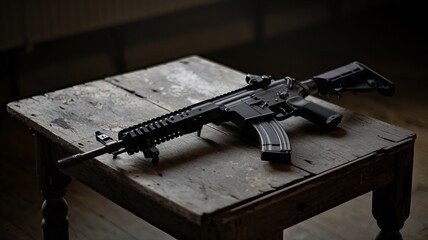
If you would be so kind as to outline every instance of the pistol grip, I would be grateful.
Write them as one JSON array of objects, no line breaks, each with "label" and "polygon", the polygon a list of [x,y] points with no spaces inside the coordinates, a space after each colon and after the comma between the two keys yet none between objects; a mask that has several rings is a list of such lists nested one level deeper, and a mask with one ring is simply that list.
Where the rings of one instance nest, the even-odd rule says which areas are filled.
[{"label": "pistol grip", "polygon": [[320,105],[313,102],[308,101],[302,97],[295,97],[288,100],[287,103],[296,109],[295,115],[300,116],[326,129],[332,129],[336,127],[341,121],[343,116],[339,113]]},{"label": "pistol grip", "polygon": [[290,142],[286,133],[282,126],[278,122],[277,120],[273,119],[272,120],[261,122],[256,122],[252,123],[257,133],[260,145],[261,151],[261,159],[267,161],[278,162],[285,163],[290,162],[291,148]]}]

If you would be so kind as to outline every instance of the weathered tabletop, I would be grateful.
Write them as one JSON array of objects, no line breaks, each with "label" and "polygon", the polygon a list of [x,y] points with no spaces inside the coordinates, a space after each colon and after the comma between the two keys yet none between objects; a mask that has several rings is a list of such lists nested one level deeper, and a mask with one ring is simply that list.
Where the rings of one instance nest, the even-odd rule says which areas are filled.
[{"label": "weathered tabletop", "polygon": [[[344,119],[337,129],[329,132],[322,131],[302,118],[294,118],[281,122],[289,136],[292,146],[291,164],[277,164],[261,161],[257,144],[232,124],[204,126],[201,137],[190,134],[160,145],[160,163],[155,166],[140,153],[130,156],[123,154],[113,161],[112,155],[105,155],[70,168],[66,173],[174,236],[181,238],[261,238],[293,224],[361,194],[392,182],[396,177],[396,160],[386,161],[397,152],[412,158],[414,133],[343,109],[315,98],[308,98],[344,114]],[[37,132],[41,136],[71,152],[87,151],[100,146],[94,137],[94,132],[99,130],[115,138],[121,129],[246,85],[243,74],[196,56],[192,56],[162,65],[72,87],[8,104],[8,111]],[[337,191],[332,196],[312,196],[323,191]],[[296,195],[290,206],[279,204]],[[250,227],[257,226],[266,230],[257,229],[258,233]]]}]

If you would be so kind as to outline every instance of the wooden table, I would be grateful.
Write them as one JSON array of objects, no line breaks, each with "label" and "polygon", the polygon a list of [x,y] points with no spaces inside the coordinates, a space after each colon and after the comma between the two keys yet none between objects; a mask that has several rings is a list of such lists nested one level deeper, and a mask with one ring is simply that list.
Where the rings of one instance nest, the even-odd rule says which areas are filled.
[{"label": "wooden table", "polygon": [[360,115],[312,97],[308,98],[336,110],[344,115],[342,123],[334,131],[324,132],[302,118],[294,118],[281,122],[289,135],[293,148],[291,164],[278,164],[262,161],[256,144],[232,124],[205,126],[200,137],[193,134],[184,136],[160,145],[160,163],[155,166],[141,154],[129,156],[125,154],[114,160],[111,155],[104,155],[75,166],[63,173],[56,168],[55,161],[64,155],[64,150],[69,153],[87,151],[100,146],[93,135],[95,131],[100,130],[111,136],[116,136],[121,129],[246,85],[243,74],[196,56],[192,56],[152,68],[79,85],[8,104],[8,112],[32,128],[36,137],[38,176],[45,201],[42,208],[44,235],[46,239],[66,239],[68,235],[67,204],[63,197],[72,178],[80,181],[114,202],[177,238],[190,239],[281,239],[283,229],[373,190],[373,214],[382,230],[379,239],[400,239],[399,232],[409,214],[411,191],[412,165],[415,135],[411,132],[371,118]]}]

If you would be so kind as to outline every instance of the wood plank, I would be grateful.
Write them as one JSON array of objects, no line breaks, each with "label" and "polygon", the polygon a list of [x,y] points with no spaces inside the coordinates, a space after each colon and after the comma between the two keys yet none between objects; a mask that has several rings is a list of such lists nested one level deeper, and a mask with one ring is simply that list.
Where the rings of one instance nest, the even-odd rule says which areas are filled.
[{"label": "wood plank", "polygon": [[79,203],[75,207],[71,208],[69,213],[71,230],[74,232],[69,235],[75,235],[89,239],[107,239],[111,240],[116,239],[138,239],[138,236],[136,236],[124,229],[125,225],[118,225],[111,219],[106,218],[102,213],[103,212],[93,211],[87,204]]},{"label": "wood plank", "polygon": [[[105,235],[114,236],[122,236],[113,239],[174,239],[160,230],[152,226],[140,218],[127,211],[109,200],[101,196],[81,183],[74,181],[71,186],[66,197],[70,205],[69,217],[70,221],[70,236],[76,235],[76,238],[91,239],[106,239]],[[107,228],[107,231],[100,231],[100,226]],[[112,231],[120,232],[119,233],[107,234]]]},{"label": "wood plank", "polygon": [[2,216],[0,216],[0,236],[2,236],[2,239],[7,240],[13,240],[17,239],[26,240],[34,239],[35,235],[31,235],[22,229],[23,225],[18,223],[18,225],[16,225],[12,223],[6,218]]},{"label": "wood plank", "polygon": [[312,173],[318,174],[330,169],[355,160],[370,154],[384,151],[388,148],[394,146],[398,142],[415,138],[415,134],[411,131],[376,120],[344,109],[313,97],[308,97],[309,100],[330,108],[344,115],[342,122],[333,131],[325,131],[316,127],[311,123],[302,119],[294,118],[282,122],[283,127],[285,128],[292,142],[292,164]]},{"label": "wood plank", "polygon": [[[2,171],[0,175],[0,182],[2,183],[0,186],[0,205],[3,206],[0,210],[0,224],[2,231],[6,231],[4,235],[0,232],[0,236],[8,236],[9,234],[16,235],[16,238],[9,238],[12,239],[24,239],[39,238],[41,237],[40,216],[41,216],[40,207],[42,202],[42,198],[36,180],[35,169],[29,170],[28,168],[24,167],[15,159],[8,161],[1,156],[0,167]],[[27,184],[30,182],[35,184]]]},{"label": "wood plank", "polygon": [[221,65],[196,56],[192,56],[143,70],[133,72],[108,78],[106,80],[118,86],[145,98],[157,104],[170,111],[174,111],[199,102],[231,91],[242,87],[246,85],[245,76],[241,73]]},{"label": "wood plank", "polygon": [[113,135],[122,129],[142,119],[154,117],[163,112],[157,108],[153,108],[151,104],[125,91],[121,91],[116,87],[103,81],[96,81],[49,93],[42,96],[36,96],[9,104],[8,109],[10,113],[37,131],[76,151],[79,147],[75,147],[71,143],[94,136],[94,132],[98,130],[103,131],[107,134]]},{"label": "wood plank", "polygon": [[283,239],[286,240],[290,239],[309,240],[313,239],[322,240],[348,240],[350,239],[344,238],[332,231],[330,229],[320,225],[320,221],[312,221],[312,219],[309,219],[303,222],[305,224],[298,224],[286,229],[284,232]]},{"label": "wood plank", "polygon": [[[319,230],[318,235],[325,236],[332,235],[337,236],[332,239],[344,239],[348,240],[369,239],[373,239],[379,231],[376,222],[371,213],[371,194],[368,193],[360,197],[351,200],[341,205],[305,221],[303,225],[309,225],[306,227],[313,227]],[[316,232],[308,233],[306,239],[316,238]],[[295,230],[294,226],[286,230],[297,231]],[[295,226],[301,225],[299,223]]]}]

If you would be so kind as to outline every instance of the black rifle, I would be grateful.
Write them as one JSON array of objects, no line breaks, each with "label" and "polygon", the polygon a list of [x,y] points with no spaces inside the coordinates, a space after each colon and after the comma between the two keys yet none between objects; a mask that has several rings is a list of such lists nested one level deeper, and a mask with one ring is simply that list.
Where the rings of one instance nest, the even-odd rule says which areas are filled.
[{"label": "black rifle", "polygon": [[100,132],[96,132],[96,139],[105,146],[88,152],[78,154],[59,160],[58,164],[60,168],[65,168],[106,153],[111,153],[114,157],[126,151],[129,155],[142,151],[146,158],[151,158],[155,165],[159,159],[159,152],[156,145],[180,136],[194,132],[198,132],[198,137],[203,126],[209,123],[220,124],[229,120],[241,127],[253,126],[258,135],[261,151],[261,159],[269,161],[286,162],[290,160],[291,149],[289,140],[285,131],[278,122],[293,116],[300,116],[325,129],[331,129],[337,126],[342,119],[342,115],[336,112],[305,99],[307,95],[317,93],[321,95],[340,96],[344,92],[365,92],[376,91],[383,96],[390,96],[394,94],[394,84],[361,63],[354,62],[314,77],[308,80],[299,82],[290,77],[275,80],[270,76],[247,75],[245,79],[248,85],[242,88],[187,107],[182,109],[121,130],[118,134],[118,140],[114,140],[110,137]]}]

